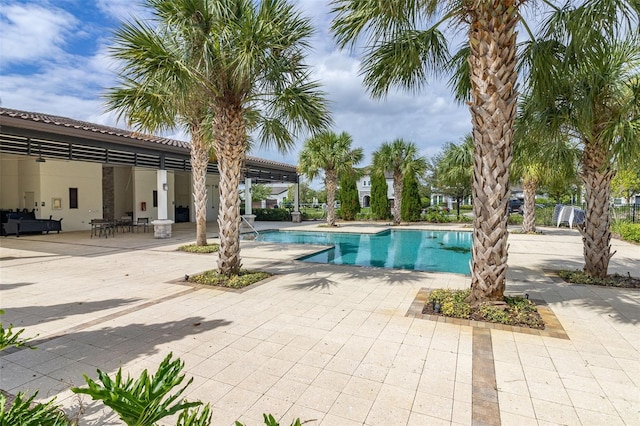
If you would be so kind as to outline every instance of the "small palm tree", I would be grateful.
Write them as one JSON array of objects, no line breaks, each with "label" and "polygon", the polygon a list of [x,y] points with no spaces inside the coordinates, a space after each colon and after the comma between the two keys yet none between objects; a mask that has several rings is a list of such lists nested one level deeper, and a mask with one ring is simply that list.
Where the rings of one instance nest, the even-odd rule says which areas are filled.
[{"label": "small palm tree", "polygon": [[457,215],[460,219],[460,205],[463,199],[471,194],[473,175],[473,165],[474,149],[472,135],[466,135],[460,144],[449,143],[444,146],[442,155],[436,163],[436,175],[438,187],[444,192],[455,196],[457,203]]},{"label": "small palm tree", "polygon": [[[532,71],[530,78],[531,91],[525,114],[530,125],[536,127],[541,137],[565,137],[577,142],[581,148],[581,176],[586,193],[585,225],[582,230],[585,262],[584,271],[593,277],[603,277],[607,275],[609,261],[612,256],[609,207],[612,180],[616,172],[616,164],[622,164],[640,156],[640,73],[640,41],[637,34],[638,9],[604,8],[611,2],[589,2],[570,10],[563,10],[552,16],[547,23],[542,39],[530,47]],[[636,23],[631,32],[623,26],[630,21]],[[624,6],[625,2],[619,2],[618,6]]]},{"label": "small palm tree", "polygon": [[527,121],[519,116],[514,146],[514,158],[511,170],[512,178],[521,178],[524,196],[523,217],[523,232],[530,233],[536,233],[535,220],[535,196],[538,190],[542,186],[567,187],[577,180],[577,168],[580,152],[577,146],[565,138],[554,139],[548,138],[536,139],[526,133]]},{"label": "small palm tree", "polygon": [[392,208],[394,224],[398,225],[401,221],[401,212],[402,196],[404,177],[407,174],[421,175],[426,171],[427,165],[424,157],[419,157],[417,148],[415,144],[401,139],[397,139],[390,143],[383,143],[380,148],[373,153],[373,168],[380,173],[390,172],[393,177],[393,181],[394,203]]},{"label": "small palm tree", "polygon": [[348,133],[343,132],[338,135],[330,131],[325,131],[308,139],[299,155],[298,167],[301,174],[312,180],[318,176],[322,170],[325,176],[324,181],[327,194],[327,225],[335,227],[335,198],[339,177],[342,173],[351,172],[354,166],[363,160],[363,148],[351,149],[352,139]]}]

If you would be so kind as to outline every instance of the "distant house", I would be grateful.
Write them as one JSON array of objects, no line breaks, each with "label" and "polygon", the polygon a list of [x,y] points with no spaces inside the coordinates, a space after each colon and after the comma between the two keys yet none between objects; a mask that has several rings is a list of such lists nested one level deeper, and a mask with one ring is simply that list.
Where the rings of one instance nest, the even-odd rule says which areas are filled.
[{"label": "distant house", "polygon": [[[371,201],[371,179],[370,175],[366,174],[360,178],[357,182],[357,188],[359,196],[360,205],[363,207],[370,207]],[[391,175],[385,175],[386,179],[387,187],[387,198],[392,201],[394,200],[393,183],[393,179]]]},{"label": "distant house", "polygon": [[[271,189],[270,195],[264,200],[252,200],[252,208],[272,208],[276,206],[280,207],[284,204],[286,197],[287,199],[288,190],[291,185],[290,184],[276,183],[270,184],[268,183],[263,185]],[[240,189],[241,193],[241,198],[245,200],[244,193],[244,184],[242,184]],[[292,200],[286,200],[289,201],[294,201]]]},{"label": "distant house", "polygon": [[261,203],[263,208],[268,208],[276,206],[282,207],[287,197],[288,191],[290,185],[274,184],[266,184],[267,187],[271,187],[271,193],[267,200],[263,200]]}]

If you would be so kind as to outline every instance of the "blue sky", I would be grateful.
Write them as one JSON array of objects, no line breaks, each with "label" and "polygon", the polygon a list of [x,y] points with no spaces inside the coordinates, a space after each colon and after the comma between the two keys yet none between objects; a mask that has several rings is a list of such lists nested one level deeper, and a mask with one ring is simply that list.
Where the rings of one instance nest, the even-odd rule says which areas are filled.
[{"label": "blue sky", "polygon": [[[101,96],[104,89],[114,84],[116,64],[108,55],[111,34],[121,21],[132,15],[144,18],[148,12],[135,0],[44,0],[22,1],[3,0],[0,6],[0,102],[3,107],[63,116],[96,123],[125,128],[125,123],[116,121],[116,113],[106,113]],[[297,4],[303,14],[311,18],[317,30],[308,59],[316,79],[320,81],[329,98],[336,132],[346,131],[353,137],[354,147],[363,147],[366,154],[364,166],[370,161],[370,154],[384,142],[402,138],[417,143],[422,155],[431,157],[437,154],[445,142],[458,142],[471,128],[468,107],[456,104],[444,82],[434,81],[419,93],[392,92],[385,100],[372,100],[362,85],[359,73],[359,58],[352,52],[338,50],[328,31],[330,20],[328,0],[298,0]],[[299,150],[305,141],[302,137],[291,152],[284,154],[268,149],[255,149],[251,155],[296,165]],[[178,131],[168,136],[183,140],[189,138]]]}]

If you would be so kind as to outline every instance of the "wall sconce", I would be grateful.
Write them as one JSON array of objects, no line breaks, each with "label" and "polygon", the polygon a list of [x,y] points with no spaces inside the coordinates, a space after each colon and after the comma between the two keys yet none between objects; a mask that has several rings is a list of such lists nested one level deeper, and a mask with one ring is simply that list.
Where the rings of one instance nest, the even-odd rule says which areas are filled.
[{"label": "wall sconce", "polygon": [[162,187],[164,191],[168,191],[168,185],[167,183],[163,183]]}]

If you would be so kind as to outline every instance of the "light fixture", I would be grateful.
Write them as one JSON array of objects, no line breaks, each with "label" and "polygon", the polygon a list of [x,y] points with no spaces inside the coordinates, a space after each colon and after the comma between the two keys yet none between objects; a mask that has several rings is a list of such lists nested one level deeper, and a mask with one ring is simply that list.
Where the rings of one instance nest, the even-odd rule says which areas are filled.
[{"label": "light fixture", "polygon": [[168,185],[167,183],[163,183],[163,186],[162,187],[164,191],[168,191]]}]

